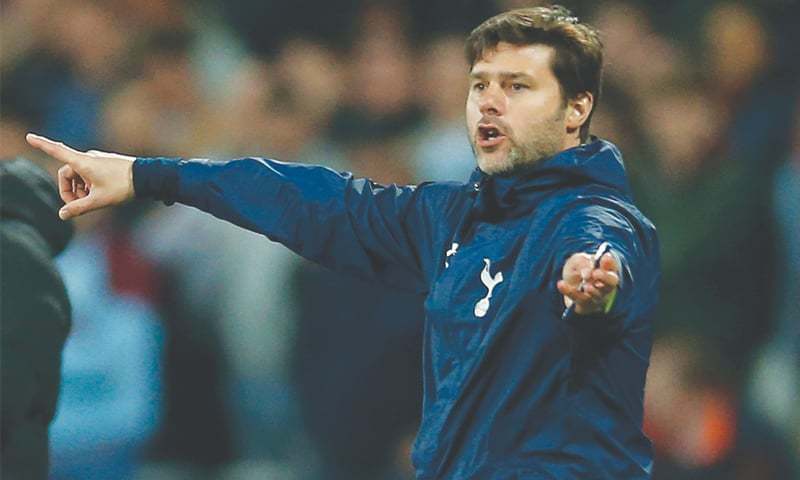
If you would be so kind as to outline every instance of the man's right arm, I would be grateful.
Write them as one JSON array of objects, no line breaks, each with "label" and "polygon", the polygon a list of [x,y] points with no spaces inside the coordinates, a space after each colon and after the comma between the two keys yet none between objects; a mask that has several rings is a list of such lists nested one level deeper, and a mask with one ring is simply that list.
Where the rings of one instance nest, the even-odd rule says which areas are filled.
[{"label": "man's right arm", "polygon": [[438,258],[434,237],[454,188],[436,185],[421,187],[384,186],[322,167],[251,158],[224,162],[154,158],[139,159],[100,152],[84,153],[40,137],[28,137],[31,144],[65,163],[58,175],[62,198],[66,203],[62,219],[125,201],[135,196],[190,205],[282,243],[304,257],[338,271],[380,281],[411,291],[425,291],[427,287],[424,259]]},{"label": "man's right arm", "polygon": [[338,271],[369,279],[375,279],[413,291],[424,291],[426,283],[421,258],[430,254],[427,250],[431,242],[424,237],[435,227],[430,223],[430,211],[419,201],[417,188],[412,186],[382,185],[320,166],[290,163],[260,158],[248,158],[222,162],[157,158],[140,158],[133,164],[133,180],[137,197],[153,198],[168,203],[177,202],[197,208],[283,244],[305,258]]}]

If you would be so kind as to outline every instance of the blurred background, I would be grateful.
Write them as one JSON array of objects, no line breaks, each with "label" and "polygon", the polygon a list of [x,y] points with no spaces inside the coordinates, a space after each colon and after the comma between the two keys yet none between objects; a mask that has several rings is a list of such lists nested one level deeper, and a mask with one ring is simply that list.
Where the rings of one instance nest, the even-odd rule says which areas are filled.
[{"label": "blurred background", "polygon": [[[91,214],[76,221],[77,235],[58,261],[73,304],[73,328],[65,348],[60,403],[51,431],[52,479],[412,479],[409,451],[420,413],[422,299],[334,275],[290,254],[281,246],[186,207],[134,202],[116,210]],[[621,146],[639,207],[656,223],[662,243],[663,288],[646,396],[646,429],[656,449],[655,479],[796,479],[800,450],[800,66],[800,5],[796,0],[726,1],[566,1],[560,2],[601,30],[606,48],[605,88],[591,131]],[[462,119],[468,79],[461,46],[468,32],[487,17],[506,8],[535,5],[532,1],[442,0],[3,0],[0,4],[0,158],[27,156],[55,171],[56,167],[26,146],[23,134],[33,130],[81,149],[95,148],[136,155],[232,158],[251,155],[322,164],[385,182],[409,183],[424,180],[465,180],[475,166]]]}]

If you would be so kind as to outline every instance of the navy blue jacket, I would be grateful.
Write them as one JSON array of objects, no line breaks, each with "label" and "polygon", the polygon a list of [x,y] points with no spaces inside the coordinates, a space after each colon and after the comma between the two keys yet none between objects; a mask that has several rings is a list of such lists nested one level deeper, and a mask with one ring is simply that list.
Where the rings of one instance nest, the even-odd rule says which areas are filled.
[{"label": "navy blue jacket", "polygon": [[[654,226],[633,206],[619,150],[608,142],[597,140],[547,159],[523,175],[495,178],[476,170],[468,183],[424,183],[417,186],[384,186],[325,168],[256,158],[222,162],[157,158],[138,159],[133,166],[136,195],[191,205],[282,243],[302,256],[333,269],[426,294],[423,357],[424,393],[422,419],[412,455],[418,479],[648,479],[651,466],[650,443],[642,432],[643,392],[651,345],[651,316],[657,295],[658,249]],[[622,263],[621,288],[608,314],[580,315],[564,311],[563,297],[555,289],[566,259],[575,252],[593,252],[606,240]]]}]

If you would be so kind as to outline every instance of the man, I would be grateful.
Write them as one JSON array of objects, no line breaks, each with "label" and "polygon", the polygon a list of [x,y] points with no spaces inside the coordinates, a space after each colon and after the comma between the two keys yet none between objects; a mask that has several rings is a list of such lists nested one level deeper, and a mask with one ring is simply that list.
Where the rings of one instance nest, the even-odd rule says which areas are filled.
[{"label": "man", "polygon": [[[415,187],[385,186],[323,168],[252,158],[222,163],[159,158],[135,158],[99,152],[82,153],[32,134],[28,142],[65,163],[58,176],[65,205],[60,216],[65,219],[137,196],[188,204],[266,236],[327,267],[427,294],[423,354],[424,392],[422,419],[413,454],[418,479],[649,478],[651,459],[649,443],[641,431],[643,390],[650,348],[650,314],[656,299],[658,251],[654,228],[632,205],[620,155],[612,144],[588,137],[589,120],[599,94],[602,48],[596,32],[557,6],[511,11],[489,19],[473,31],[467,41],[471,83],[466,109],[467,127],[479,165],[468,183],[424,183]],[[593,258],[604,243],[611,252]]]},{"label": "man", "polygon": [[72,224],[58,221],[55,216],[60,204],[55,186],[47,173],[29,161],[21,158],[13,160],[0,160],[0,271],[2,278],[0,285],[0,344],[2,377],[0,450],[2,459],[0,470],[4,479],[46,479],[48,474],[48,429],[55,412],[59,391],[62,348],[71,326],[71,308],[65,287],[52,258],[64,249],[73,234]]}]

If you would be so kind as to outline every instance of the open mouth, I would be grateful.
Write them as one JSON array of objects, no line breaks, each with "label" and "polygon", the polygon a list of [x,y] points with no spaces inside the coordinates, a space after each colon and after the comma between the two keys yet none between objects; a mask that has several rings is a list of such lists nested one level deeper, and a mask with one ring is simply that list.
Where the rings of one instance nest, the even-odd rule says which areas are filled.
[{"label": "open mouth", "polygon": [[506,137],[504,133],[499,128],[494,125],[479,125],[477,133],[477,144],[479,147],[486,148],[495,147],[504,141]]}]

